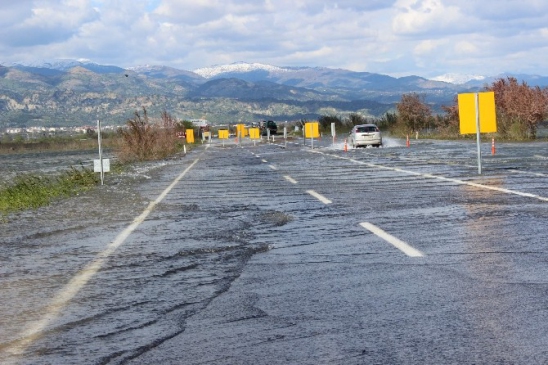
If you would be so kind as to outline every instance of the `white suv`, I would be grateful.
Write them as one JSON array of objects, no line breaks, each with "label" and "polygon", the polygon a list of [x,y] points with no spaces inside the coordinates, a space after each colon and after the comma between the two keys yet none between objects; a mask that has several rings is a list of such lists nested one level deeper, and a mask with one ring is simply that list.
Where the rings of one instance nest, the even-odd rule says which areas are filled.
[{"label": "white suv", "polygon": [[353,148],[360,147],[366,147],[369,145],[376,147],[382,146],[382,136],[380,131],[376,125],[372,124],[363,124],[354,126],[349,135],[349,143]]}]

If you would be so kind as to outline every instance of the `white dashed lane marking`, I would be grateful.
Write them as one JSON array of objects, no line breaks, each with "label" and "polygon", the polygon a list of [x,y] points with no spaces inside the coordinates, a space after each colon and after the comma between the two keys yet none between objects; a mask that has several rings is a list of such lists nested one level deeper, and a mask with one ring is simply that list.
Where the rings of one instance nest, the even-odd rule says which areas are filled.
[{"label": "white dashed lane marking", "polygon": [[394,246],[403,252],[408,256],[413,257],[422,257],[425,255],[418,250],[414,248],[405,242],[393,236],[376,226],[367,222],[363,222],[365,223],[360,223],[361,226],[376,235]]},{"label": "white dashed lane marking", "polygon": [[322,195],[318,193],[313,190],[307,190],[306,192],[312,196],[316,198],[320,201],[325,204],[331,204],[332,202],[332,201]]},{"label": "white dashed lane marking", "polygon": [[289,182],[293,184],[297,184],[298,182],[289,176],[287,176],[287,175],[283,177]]}]

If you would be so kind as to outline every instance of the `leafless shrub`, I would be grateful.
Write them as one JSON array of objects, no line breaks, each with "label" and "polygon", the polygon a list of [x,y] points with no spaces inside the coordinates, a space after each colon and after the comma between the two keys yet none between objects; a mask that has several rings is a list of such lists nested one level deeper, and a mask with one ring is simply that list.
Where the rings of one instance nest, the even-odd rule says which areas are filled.
[{"label": "leafless shrub", "polygon": [[178,150],[178,142],[175,130],[177,122],[171,115],[164,111],[161,115],[161,123],[154,123],[150,121],[146,110],[143,106],[142,116],[139,112],[135,112],[134,119],[129,119],[126,123],[126,128],[120,130],[123,142],[118,152],[119,159],[124,162],[160,159],[164,158],[173,154]]}]

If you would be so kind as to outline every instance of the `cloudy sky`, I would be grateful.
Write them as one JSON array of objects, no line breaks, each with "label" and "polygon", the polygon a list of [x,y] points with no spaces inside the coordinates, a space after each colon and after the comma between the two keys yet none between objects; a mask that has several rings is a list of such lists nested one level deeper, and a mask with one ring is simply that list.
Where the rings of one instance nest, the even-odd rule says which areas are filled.
[{"label": "cloudy sky", "polygon": [[431,78],[448,73],[493,76],[506,72],[548,75],[548,0],[295,0],[0,0],[0,63],[5,64],[62,58],[85,59],[98,63],[127,67],[141,65],[164,65],[186,70],[241,61],[263,63],[278,66],[319,66],[380,73],[395,76],[417,75]]}]

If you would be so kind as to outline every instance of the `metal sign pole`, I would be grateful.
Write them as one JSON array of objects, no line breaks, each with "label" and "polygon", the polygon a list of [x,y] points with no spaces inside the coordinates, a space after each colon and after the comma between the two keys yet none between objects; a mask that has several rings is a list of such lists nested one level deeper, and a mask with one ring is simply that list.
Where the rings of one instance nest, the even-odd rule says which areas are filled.
[{"label": "metal sign pole", "polygon": [[478,174],[482,175],[481,143],[480,123],[479,108],[479,93],[475,94],[476,117],[476,121],[477,143],[477,149],[478,169]]},{"label": "metal sign pole", "polygon": [[102,141],[101,134],[101,125],[100,120],[97,120],[98,145],[99,151],[100,172],[101,181],[101,185],[104,185],[104,170],[103,165],[102,150],[101,139]]}]

